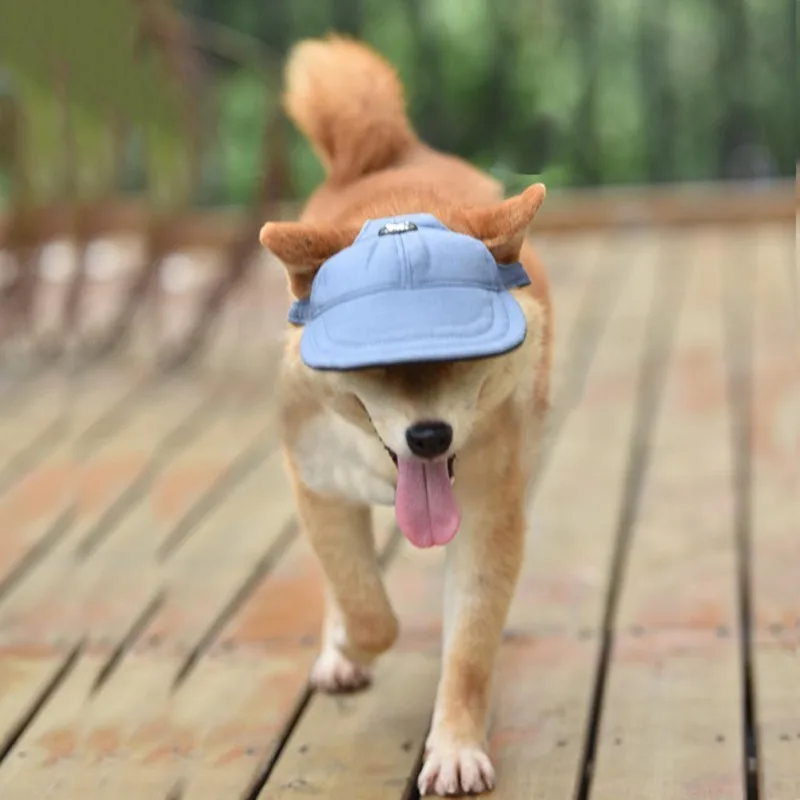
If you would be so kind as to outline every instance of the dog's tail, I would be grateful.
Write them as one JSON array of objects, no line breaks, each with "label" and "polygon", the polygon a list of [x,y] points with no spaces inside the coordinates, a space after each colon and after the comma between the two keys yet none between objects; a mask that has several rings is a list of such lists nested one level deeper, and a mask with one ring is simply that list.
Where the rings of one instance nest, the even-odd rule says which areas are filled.
[{"label": "dog's tail", "polygon": [[406,114],[403,86],[391,65],[371,49],[361,43],[338,36],[305,40],[293,47],[286,64],[284,105],[288,114],[311,142],[332,181],[339,183],[350,182],[364,175],[393,165],[418,141]]}]

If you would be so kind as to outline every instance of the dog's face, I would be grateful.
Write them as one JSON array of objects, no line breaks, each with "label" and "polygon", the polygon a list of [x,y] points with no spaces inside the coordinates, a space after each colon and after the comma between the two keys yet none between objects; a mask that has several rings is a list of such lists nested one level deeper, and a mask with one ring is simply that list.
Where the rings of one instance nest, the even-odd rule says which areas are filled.
[{"label": "dog's face", "polygon": [[[518,349],[496,357],[452,362],[422,363],[356,370],[315,372],[299,362],[299,330],[291,331],[289,352],[294,352],[293,364],[304,376],[306,385],[315,384],[313,392],[347,420],[378,436],[394,458],[450,459],[483,430],[481,422],[517,388],[520,361],[531,363],[528,348],[542,337],[538,310],[520,299],[529,324],[526,342]],[[308,295],[314,275],[323,262],[354,241],[360,226],[329,226],[300,223],[267,223],[261,231],[261,243],[284,262],[292,294],[299,299]],[[544,198],[544,187],[538,183],[521,194],[494,206],[444,209],[436,213],[450,228],[481,239],[499,263],[517,261],[527,228]]]},{"label": "dog's face", "polygon": [[375,432],[394,458],[408,458],[430,452],[433,457],[451,459],[474,438],[485,432],[483,424],[489,416],[516,388],[519,373],[516,366],[522,352],[516,351],[495,357],[451,362],[423,363],[315,374],[313,380],[324,385],[325,400],[335,411],[363,429]]}]

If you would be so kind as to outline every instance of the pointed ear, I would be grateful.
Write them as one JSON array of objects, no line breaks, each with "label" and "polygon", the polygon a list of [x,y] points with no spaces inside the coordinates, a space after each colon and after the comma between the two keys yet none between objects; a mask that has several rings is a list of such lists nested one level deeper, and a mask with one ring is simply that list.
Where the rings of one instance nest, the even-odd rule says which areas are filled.
[{"label": "pointed ear", "polygon": [[465,211],[469,225],[474,236],[482,240],[498,263],[510,263],[519,259],[520,251],[529,226],[545,197],[546,190],[544,184],[538,183],[529,187],[521,193],[502,202],[488,207],[471,208]]},{"label": "pointed ear", "polygon": [[268,222],[261,229],[259,238],[261,245],[279,258],[284,264],[289,282],[290,291],[298,300],[307,297],[310,292],[312,280],[323,263],[338,252],[352,244],[360,229],[348,227],[337,227],[296,222]]}]

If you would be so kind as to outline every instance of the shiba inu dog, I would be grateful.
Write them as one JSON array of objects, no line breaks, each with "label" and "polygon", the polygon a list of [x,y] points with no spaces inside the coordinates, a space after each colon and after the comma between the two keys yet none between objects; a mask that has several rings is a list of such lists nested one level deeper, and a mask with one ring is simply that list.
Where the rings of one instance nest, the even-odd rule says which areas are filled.
[{"label": "shiba inu dog", "polygon": [[523,555],[527,498],[549,401],[552,323],[546,275],[525,234],[545,195],[540,183],[505,201],[499,183],[468,164],[422,144],[407,119],[402,86],[390,65],[365,45],[338,36],[298,43],[287,61],[284,104],[289,115],[308,137],[328,175],[309,200],[299,221],[265,223],[259,240],[284,263],[293,303],[282,364],[280,409],[283,447],[300,521],[320,560],[326,577],[327,606],[322,650],[311,676],[316,688],[333,692],[357,689],[369,683],[371,662],[395,642],[399,625],[383,586],[372,540],[370,504],[394,505],[399,528],[416,547],[446,546],[443,667],[419,785],[422,794],[480,792],[492,789],[496,776],[486,752],[486,722],[493,666]]}]

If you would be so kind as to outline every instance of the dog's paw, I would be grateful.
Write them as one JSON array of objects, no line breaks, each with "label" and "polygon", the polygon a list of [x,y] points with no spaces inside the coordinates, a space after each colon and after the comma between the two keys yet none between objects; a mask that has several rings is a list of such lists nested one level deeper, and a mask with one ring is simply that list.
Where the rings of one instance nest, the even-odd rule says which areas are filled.
[{"label": "dog's paw", "polygon": [[365,688],[371,681],[371,672],[369,668],[351,661],[336,648],[326,648],[319,656],[311,672],[311,683],[316,689],[328,693],[350,692]]},{"label": "dog's paw", "polygon": [[471,794],[478,794],[493,790],[495,783],[495,772],[490,760],[484,751],[478,745],[464,746],[430,743],[423,767],[419,775],[418,786],[421,795],[437,795],[441,796]]}]

